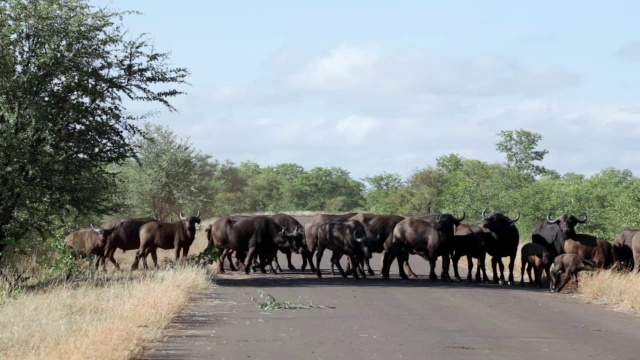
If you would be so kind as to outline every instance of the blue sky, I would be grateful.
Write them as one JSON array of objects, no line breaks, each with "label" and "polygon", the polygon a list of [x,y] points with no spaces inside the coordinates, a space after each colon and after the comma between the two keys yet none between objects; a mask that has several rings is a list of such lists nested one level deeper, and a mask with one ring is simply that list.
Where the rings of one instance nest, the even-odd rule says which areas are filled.
[{"label": "blue sky", "polygon": [[180,113],[162,113],[152,121],[169,126],[181,136],[189,136],[196,147],[220,160],[255,161],[263,166],[292,161],[310,169],[315,166],[339,166],[348,170],[357,178],[386,171],[408,176],[414,170],[434,164],[437,156],[455,152],[465,157],[498,162],[504,157],[494,150],[499,130],[522,128],[543,134],[542,146],[550,151],[543,165],[564,172],[594,173],[605,167],[629,168],[637,173],[640,163],[640,91],[640,2],[626,1],[395,1],[179,1],[93,1],[119,9],[139,10],[145,15],[127,17],[125,23],[133,33],[148,32],[159,49],[170,51],[175,65],[188,68],[192,73],[187,95],[173,101]]}]

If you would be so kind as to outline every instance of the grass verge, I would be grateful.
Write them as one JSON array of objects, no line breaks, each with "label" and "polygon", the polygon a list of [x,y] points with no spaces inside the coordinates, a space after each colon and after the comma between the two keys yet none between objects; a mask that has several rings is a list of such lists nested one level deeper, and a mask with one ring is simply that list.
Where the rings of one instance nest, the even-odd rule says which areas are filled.
[{"label": "grass verge", "polygon": [[96,274],[91,280],[78,283],[63,283],[38,292],[27,292],[5,302],[0,307],[0,358],[25,359],[45,358],[50,359],[128,359],[139,353],[144,344],[159,339],[162,329],[175,315],[187,301],[191,293],[211,285],[204,268],[194,268],[171,269],[154,272],[120,272],[108,274]]},{"label": "grass verge", "polygon": [[584,271],[579,274],[580,284],[578,292],[592,302],[599,304],[606,305],[618,310],[633,312],[640,315],[640,275],[627,272],[622,273],[606,270],[592,272]]}]

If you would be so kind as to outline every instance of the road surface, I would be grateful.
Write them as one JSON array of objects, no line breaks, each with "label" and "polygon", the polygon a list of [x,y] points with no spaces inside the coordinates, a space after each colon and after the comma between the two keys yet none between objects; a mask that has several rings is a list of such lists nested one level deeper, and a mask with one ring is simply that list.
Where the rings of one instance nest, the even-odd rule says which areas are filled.
[{"label": "road surface", "polygon": [[[583,302],[570,295],[552,293],[530,287],[483,284],[432,282],[425,276],[410,280],[369,278],[358,281],[327,275],[322,280],[309,273],[286,271],[277,275],[254,275],[224,274],[217,277],[217,287],[198,296],[166,330],[162,342],[150,346],[142,357],[149,359],[467,359],[637,359],[640,355],[640,323],[637,317]],[[257,289],[264,290],[281,302],[312,303],[321,308],[286,310],[259,310],[246,294],[258,297]],[[428,275],[427,261],[413,255],[410,260],[417,274]],[[323,259],[325,274],[330,254],[327,250]],[[299,257],[294,256],[295,264],[299,266]],[[372,264],[380,266],[376,258]]]}]

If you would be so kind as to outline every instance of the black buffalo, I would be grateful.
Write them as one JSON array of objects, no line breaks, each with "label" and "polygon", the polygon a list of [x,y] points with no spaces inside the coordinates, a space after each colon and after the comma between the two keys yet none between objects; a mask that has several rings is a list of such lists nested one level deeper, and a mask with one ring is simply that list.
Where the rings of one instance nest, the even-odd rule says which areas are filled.
[{"label": "black buffalo", "polygon": [[[286,229],[282,227],[271,218],[267,216],[237,217],[232,216],[227,216],[216,220],[208,230],[209,244],[223,247],[223,255],[232,250],[235,251],[240,261],[244,260],[244,270],[247,274],[251,271],[251,266],[258,256],[260,259],[260,267],[263,272],[265,265],[270,264],[272,260],[276,255],[278,249],[283,249],[295,247],[295,240],[287,238]],[[224,272],[223,259],[225,257],[221,255],[218,261],[218,267],[220,272]],[[270,271],[275,272],[272,266]]]},{"label": "black buffalo", "polygon": [[320,226],[324,223],[331,220],[346,220],[358,214],[356,213],[349,213],[344,215],[324,214],[318,214],[309,219],[304,225],[305,239],[307,245],[303,252],[303,263],[301,266],[301,270],[305,271],[307,262],[312,272],[316,272],[312,257],[317,247],[317,232]]},{"label": "black buffalo", "polygon": [[[516,219],[511,219],[500,212],[493,212],[490,216],[485,216],[486,209],[481,213],[484,220],[482,227],[490,231],[495,240],[491,245],[486,248],[487,253],[491,255],[492,259],[493,280],[498,283],[503,284],[505,280],[504,273],[504,265],[502,261],[502,257],[510,257],[508,285],[514,285],[514,276],[513,271],[519,243],[519,233],[515,223],[519,220],[520,216],[519,211]],[[500,268],[500,277],[498,277],[497,268],[498,264]]]},{"label": "black buffalo", "polygon": [[[301,253],[303,257],[306,255],[306,244],[304,236],[304,227],[293,217],[286,214],[269,215],[278,225],[282,227],[287,234],[286,234],[292,241],[292,248],[279,248],[286,256],[289,270],[296,270],[291,261],[291,255],[292,251]],[[282,271],[276,255],[274,259],[276,263],[278,271]]]},{"label": "black buffalo", "polygon": [[430,278],[436,281],[435,266],[438,257],[442,256],[442,270],[441,277],[445,280],[451,280],[448,271],[453,243],[454,227],[460,225],[460,220],[449,214],[442,214],[433,216],[409,217],[399,222],[394,229],[392,242],[384,256],[382,274],[383,278],[388,278],[391,263],[397,258],[400,275],[402,279],[409,279],[402,266],[408,259],[409,253],[419,254],[430,262]]},{"label": "black buffalo", "polygon": [[326,248],[332,251],[331,263],[336,266],[343,277],[347,276],[340,264],[339,260],[342,255],[347,255],[353,265],[353,275],[354,279],[358,279],[358,269],[360,269],[362,276],[367,277],[360,265],[364,260],[370,257],[370,247],[376,240],[367,237],[364,226],[358,221],[354,220],[331,220],[319,225],[317,232],[316,267],[316,275],[321,279],[320,262]]},{"label": "black buffalo", "polygon": [[584,215],[583,219],[579,219],[572,215],[565,213],[555,219],[551,219],[551,214],[547,214],[547,219],[535,227],[532,236],[532,242],[538,244],[545,246],[548,250],[558,255],[563,253],[562,245],[563,241],[576,235],[575,229],[575,225],[584,223],[588,220],[586,215]]},{"label": "black buffalo", "polygon": [[[116,250],[120,249],[124,252],[131,250],[138,250],[140,246],[140,228],[144,225],[151,222],[156,222],[157,220],[153,218],[126,218],[124,219],[117,219],[111,220],[106,223],[102,224],[100,228],[96,229],[98,235],[102,238],[105,243],[104,252],[104,257],[108,258],[117,270],[121,269],[114,257]],[[104,258],[103,263],[104,266]]]},{"label": "black buffalo", "polygon": [[[370,238],[377,238],[378,240],[373,242],[371,247],[369,250],[373,253],[381,253],[386,250],[391,243],[393,238],[393,230],[398,223],[404,219],[403,217],[394,215],[378,215],[366,213],[359,213],[349,219],[359,221],[364,227],[366,231],[366,236]],[[370,275],[375,275],[369,264],[369,259],[365,259],[364,262],[365,270],[367,270]]]},{"label": "black buffalo", "polygon": [[633,253],[632,246],[632,239],[636,233],[640,232],[640,230],[636,229],[629,229],[627,228],[622,231],[615,239],[613,243],[613,250],[614,268],[618,270],[622,270],[624,269],[629,270],[633,269],[634,265]]},{"label": "black buffalo", "polygon": [[143,261],[144,270],[148,268],[146,258],[150,253],[156,269],[158,267],[157,260],[157,249],[175,249],[175,265],[179,263],[181,250],[183,260],[187,259],[189,249],[195,238],[196,229],[196,225],[201,223],[199,210],[197,215],[185,217],[180,213],[180,220],[172,223],[158,222],[148,222],[140,227],[140,246],[131,269],[137,269],[141,258]]}]

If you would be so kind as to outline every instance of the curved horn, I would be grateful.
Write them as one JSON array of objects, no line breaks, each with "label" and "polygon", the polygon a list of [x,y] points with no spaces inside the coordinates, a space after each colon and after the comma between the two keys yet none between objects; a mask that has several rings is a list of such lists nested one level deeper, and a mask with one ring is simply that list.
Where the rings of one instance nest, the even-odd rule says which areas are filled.
[{"label": "curved horn", "polygon": [[355,229],[353,233],[353,236],[354,240],[360,243],[366,238],[366,236],[361,238],[358,238],[357,235],[357,230],[359,229]]},{"label": "curved horn", "polygon": [[488,220],[488,217],[485,216],[485,213],[487,209],[486,207],[485,209],[483,209],[482,213],[482,217],[484,220]]},{"label": "curved horn", "polygon": [[518,221],[520,218],[520,214],[518,210],[516,208],[517,216],[516,218],[511,220],[510,223],[514,223]]},{"label": "curved horn", "polygon": [[439,222],[441,218],[441,214],[437,214],[436,221],[437,222]]},{"label": "curved horn", "polygon": [[294,234],[298,234],[302,232],[300,230],[301,226],[299,224],[294,230]]},{"label": "curved horn", "polygon": [[280,235],[285,235],[286,233],[286,227],[283,227],[280,233],[282,234]]},{"label": "curved horn", "polygon": [[463,214],[461,218],[455,220],[459,221],[457,222],[461,222],[465,219],[466,215],[466,212],[463,211]]},{"label": "curved horn", "polygon": [[179,215],[180,219],[183,220],[184,220],[184,218],[181,211],[180,210]]},{"label": "curved horn", "polygon": [[556,223],[561,219],[559,218],[552,220],[550,217],[551,213],[550,212],[547,216],[547,223],[552,224],[552,223]]},{"label": "curved horn", "polygon": [[91,229],[95,232],[98,232],[98,228],[97,230],[91,223],[90,225]]},{"label": "curved horn", "polygon": [[197,214],[196,217],[200,217],[200,211],[199,209]]},{"label": "curved horn", "polygon": [[582,220],[578,219],[577,221],[580,223],[585,223],[588,219],[587,215],[585,214],[584,213],[584,218]]}]

